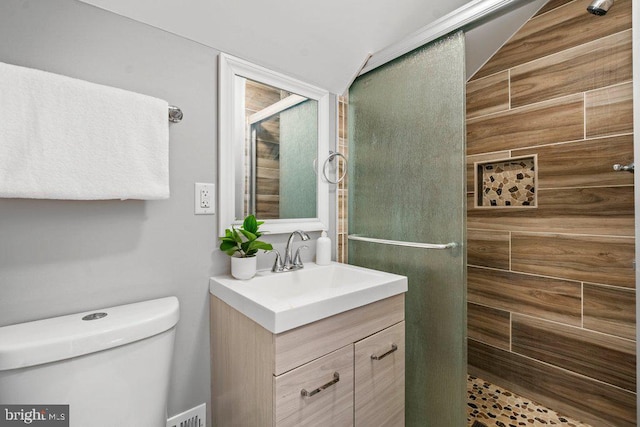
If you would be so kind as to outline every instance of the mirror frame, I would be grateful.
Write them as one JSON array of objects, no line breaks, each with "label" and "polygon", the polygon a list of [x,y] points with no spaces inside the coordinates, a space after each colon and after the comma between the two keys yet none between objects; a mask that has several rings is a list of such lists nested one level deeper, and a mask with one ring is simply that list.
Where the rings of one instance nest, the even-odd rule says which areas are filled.
[{"label": "mirror frame", "polygon": [[[234,147],[245,147],[244,104],[244,81],[235,77],[243,77],[300,95],[318,101],[318,118],[317,165],[320,165],[329,154],[329,92],[306,83],[224,53],[219,53],[219,83],[218,92],[219,96],[218,153],[218,235],[223,236],[224,230],[232,225],[241,225],[243,221],[235,219],[236,199],[236,192],[241,191],[242,185],[236,186],[235,178],[240,166],[236,165]],[[272,219],[257,219],[265,221],[260,230],[272,234],[289,233],[297,230],[310,231],[329,230],[329,185],[317,172],[317,210],[315,218]],[[309,159],[310,166],[313,159]]]}]

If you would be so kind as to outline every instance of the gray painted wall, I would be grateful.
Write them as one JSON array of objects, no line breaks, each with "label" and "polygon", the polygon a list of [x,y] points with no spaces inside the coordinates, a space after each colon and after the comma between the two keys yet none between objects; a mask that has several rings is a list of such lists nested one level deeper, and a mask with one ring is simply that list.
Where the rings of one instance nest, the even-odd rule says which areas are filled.
[{"label": "gray painted wall", "polygon": [[[3,0],[0,4],[0,61],[44,70],[161,98],[182,108],[185,115],[183,123],[170,125],[170,199],[162,201],[79,201],[0,199],[0,326],[171,295],[179,297],[181,318],[177,330],[168,412],[173,415],[209,400],[208,277],[229,272],[229,259],[217,250],[216,216],[194,216],[193,211],[193,182],[217,182],[217,51],[199,44],[74,0]],[[269,240],[282,250],[284,236],[271,236]],[[264,267],[272,263],[272,255],[261,255],[260,265]],[[312,259],[314,251],[310,250],[304,258]]]},{"label": "gray painted wall", "polygon": [[170,199],[162,201],[77,201],[0,199],[0,326],[9,324],[171,295],[178,296],[181,305],[168,411],[172,414],[209,400],[208,276],[226,271],[226,261],[215,249],[215,216],[193,216],[193,182],[216,182],[216,51],[82,3],[70,0],[5,0],[0,3],[0,61],[40,69],[161,98],[181,107],[185,115],[184,122],[170,125]]}]

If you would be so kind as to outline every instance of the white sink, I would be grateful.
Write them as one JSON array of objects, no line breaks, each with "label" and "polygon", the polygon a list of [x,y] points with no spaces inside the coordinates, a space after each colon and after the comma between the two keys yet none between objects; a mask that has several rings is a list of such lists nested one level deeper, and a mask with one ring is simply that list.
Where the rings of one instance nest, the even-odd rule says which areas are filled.
[{"label": "white sink", "polygon": [[242,313],[273,333],[279,333],[346,311],[408,291],[407,277],[345,264],[333,263],[327,266],[319,266],[313,263],[306,263],[304,269],[282,273],[274,273],[268,270],[259,271],[255,277],[249,280],[236,280],[229,275],[210,278],[210,292],[215,296]]}]

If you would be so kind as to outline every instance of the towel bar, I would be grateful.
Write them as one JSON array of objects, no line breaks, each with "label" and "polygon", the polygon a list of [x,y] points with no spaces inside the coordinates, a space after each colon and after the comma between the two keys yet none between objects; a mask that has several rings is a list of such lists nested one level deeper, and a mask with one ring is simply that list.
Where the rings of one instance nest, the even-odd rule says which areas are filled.
[{"label": "towel bar", "polygon": [[431,249],[441,250],[448,249],[454,249],[460,245],[456,242],[452,242],[444,244],[439,244],[423,243],[415,242],[399,241],[383,239],[372,238],[356,235],[349,235],[346,237],[350,240],[362,241],[396,246],[412,247],[416,248]]},{"label": "towel bar", "polygon": [[183,117],[183,113],[182,110],[178,107],[171,105],[169,105],[168,110],[169,121],[173,123],[180,123]]}]

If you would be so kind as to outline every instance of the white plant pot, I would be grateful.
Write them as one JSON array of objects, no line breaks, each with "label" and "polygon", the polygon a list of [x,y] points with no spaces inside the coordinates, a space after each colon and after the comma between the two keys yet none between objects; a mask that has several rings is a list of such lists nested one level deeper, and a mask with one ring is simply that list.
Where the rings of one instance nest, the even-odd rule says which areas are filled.
[{"label": "white plant pot", "polygon": [[231,257],[231,273],[234,278],[242,280],[246,280],[250,279],[255,276],[257,268],[257,255],[252,257],[241,258],[239,257]]}]

